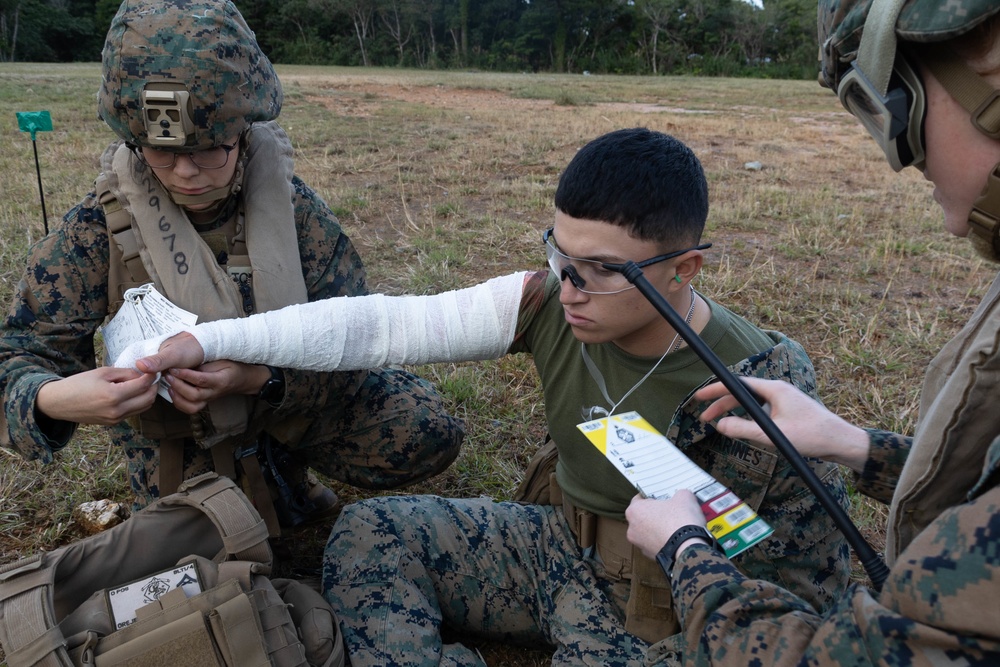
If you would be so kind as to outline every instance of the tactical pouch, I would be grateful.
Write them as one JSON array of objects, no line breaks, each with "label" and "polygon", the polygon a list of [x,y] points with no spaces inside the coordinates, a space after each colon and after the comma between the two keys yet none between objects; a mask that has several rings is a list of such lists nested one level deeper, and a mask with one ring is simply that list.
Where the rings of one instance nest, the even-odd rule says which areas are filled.
[{"label": "tactical pouch", "polygon": [[566,519],[579,547],[585,550],[593,548],[608,577],[630,580],[630,591],[626,609],[625,630],[652,644],[680,631],[679,620],[674,609],[670,584],[657,562],[647,558],[627,541],[627,523],[578,508],[561,491],[555,473],[558,454],[554,441],[548,440],[539,450],[529,464],[522,482],[515,494],[515,501],[536,504],[561,504]]},{"label": "tactical pouch", "polygon": [[528,464],[521,482],[513,496],[514,501],[522,503],[544,505],[561,503],[561,497],[555,500],[551,496],[551,479],[555,474],[555,470],[558,459],[558,452],[554,441],[547,434],[546,441],[539,449]]},{"label": "tactical pouch", "polygon": [[290,580],[270,580],[271,554],[265,526],[249,501],[229,479],[209,473],[183,483],[179,492],[157,501],[119,526],[62,548],[0,568],[0,638],[9,666],[129,665],[135,667],[178,665],[243,667],[260,665],[336,667],[344,663],[341,637],[333,611],[317,592]]}]

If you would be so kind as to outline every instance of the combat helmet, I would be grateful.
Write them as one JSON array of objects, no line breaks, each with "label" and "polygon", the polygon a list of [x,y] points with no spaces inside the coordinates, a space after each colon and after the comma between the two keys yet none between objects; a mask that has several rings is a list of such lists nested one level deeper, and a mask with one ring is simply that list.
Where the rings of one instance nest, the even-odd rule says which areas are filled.
[{"label": "combat helmet", "polygon": [[[950,47],[949,40],[966,34],[1000,13],[998,0],[818,0],[818,22],[821,64],[820,83],[836,91],[843,105],[860,120],[884,152],[891,166],[897,171],[909,166],[924,168],[923,122],[926,109],[923,82],[913,60],[915,54],[947,91],[970,115],[970,121],[983,135],[1000,140],[1000,91],[971,69]],[[983,193],[975,204],[969,220],[977,249],[992,259],[1000,258],[1000,163],[991,173]]]},{"label": "combat helmet", "polygon": [[272,120],[279,115],[283,98],[282,88],[274,70],[239,11],[230,0],[124,0],[111,24],[103,51],[103,81],[98,93],[98,115],[124,140],[133,145],[182,152],[210,149],[238,136],[253,122]]}]

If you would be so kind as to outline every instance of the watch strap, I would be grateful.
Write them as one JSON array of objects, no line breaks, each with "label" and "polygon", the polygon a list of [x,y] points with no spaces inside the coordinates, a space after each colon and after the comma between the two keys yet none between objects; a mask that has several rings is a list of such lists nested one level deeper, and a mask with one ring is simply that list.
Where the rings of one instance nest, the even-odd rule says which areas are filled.
[{"label": "watch strap", "polygon": [[693,524],[689,524],[677,529],[657,554],[656,559],[668,578],[672,580],[672,571],[676,561],[678,549],[686,541],[692,538],[699,538],[705,540],[709,546],[721,554],[725,553],[723,548],[705,526]]},{"label": "watch strap", "polygon": [[258,399],[263,401],[273,408],[279,407],[284,398],[285,392],[285,384],[284,375],[281,369],[271,366],[267,366],[270,376],[262,386],[258,394]]}]

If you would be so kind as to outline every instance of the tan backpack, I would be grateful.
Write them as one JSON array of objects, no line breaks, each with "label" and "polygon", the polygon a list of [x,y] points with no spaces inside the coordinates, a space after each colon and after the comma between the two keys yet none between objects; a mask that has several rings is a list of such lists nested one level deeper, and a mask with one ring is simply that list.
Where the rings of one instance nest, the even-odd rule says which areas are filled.
[{"label": "tan backpack", "polygon": [[302,583],[287,579],[270,579],[272,556],[264,523],[248,499],[230,479],[209,473],[183,482],[178,492],[160,499],[112,529],[61,548],[0,567],[0,639],[9,667],[36,665],[66,667],[76,665],[154,667],[179,665],[205,667],[305,666],[338,667],[344,664],[343,646],[334,612],[318,592]]}]

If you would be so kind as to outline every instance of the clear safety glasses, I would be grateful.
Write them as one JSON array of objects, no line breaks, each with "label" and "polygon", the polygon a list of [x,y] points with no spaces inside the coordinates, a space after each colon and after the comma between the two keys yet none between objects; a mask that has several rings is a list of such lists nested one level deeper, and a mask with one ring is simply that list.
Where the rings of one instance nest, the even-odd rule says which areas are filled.
[{"label": "clear safety glasses", "polygon": [[[569,279],[576,289],[589,294],[613,294],[625,291],[634,287],[622,274],[625,263],[608,263],[569,256],[558,250],[552,227],[543,233],[543,237],[548,263],[552,271],[562,280]],[[701,250],[709,248],[713,244],[709,243],[657,256],[643,261],[636,262],[636,266],[642,268],[677,257],[692,250]]]},{"label": "clear safety glasses", "polygon": [[923,127],[926,105],[923,83],[918,73],[910,64],[904,54],[897,52],[886,95],[881,95],[855,61],[842,80],[838,88],[838,97],[846,109],[859,119],[884,152],[889,163],[896,172],[910,165],[922,170],[925,157],[923,141]]},{"label": "clear safety glasses", "polygon": [[182,152],[135,146],[130,144],[129,147],[140,161],[152,168],[163,169],[172,168],[179,153],[185,155],[200,169],[220,169],[228,163],[230,153],[236,149],[239,143],[238,141],[230,145],[222,144],[212,148],[190,152]]}]

